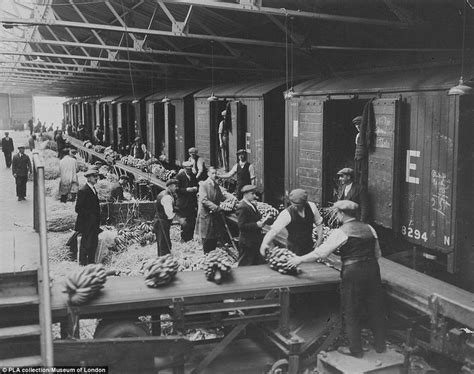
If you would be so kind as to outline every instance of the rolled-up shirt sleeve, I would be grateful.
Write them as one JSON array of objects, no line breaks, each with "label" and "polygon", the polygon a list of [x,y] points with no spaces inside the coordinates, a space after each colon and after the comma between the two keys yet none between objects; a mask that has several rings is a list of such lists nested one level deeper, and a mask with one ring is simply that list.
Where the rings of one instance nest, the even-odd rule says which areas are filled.
[{"label": "rolled-up shirt sleeve", "polygon": [[173,200],[172,196],[168,195],[167,195],[162,198],[161,203],[162,204],[166,215],[169,220],[171,220],[174,218],[175,214],[173,210]]},{"label": "rolled-up shirt sleeve", "polygon": [[329,236],[323,244],[316,248],[313,252],[316,255],[321,258],[325,258],[346,243],[348,239],[348,237],[343,231],[339,229],[335,229]]},{"label": "rolled-up shirt sleeve", "polygon": [[309,206],[310,206],[312,211],[314,215],[314,222],[316,225],[317,226],[321,225],[323,223],[323,219],[315,203],[311,202],[308,202]]},{"label": "rolled-up shirt sleeve", "polygon": [[273,233],[277,234],[283,230],[291,221],[291,217],[288,211],[285,209],[280,213],[275,221],[272,225],[270,229]]}]

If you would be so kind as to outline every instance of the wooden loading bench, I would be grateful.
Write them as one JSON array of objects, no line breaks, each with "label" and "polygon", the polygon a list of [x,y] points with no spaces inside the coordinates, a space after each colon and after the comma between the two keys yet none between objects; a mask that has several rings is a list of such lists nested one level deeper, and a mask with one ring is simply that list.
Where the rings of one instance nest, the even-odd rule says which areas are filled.
[{"label": "wooden loading bench", "polygon": [[[78,338],[79,334],[78,326],[81,319],[102,319],[102,324],[106,321],[122,321],[126,323],[140,323],[138,316],[151,316],[153,335],[160,335],[160,314],[170,314],[173,322],[174,330],[180,334],[187,328],[228,326],[227,333],[207,354],[205,358],[194,368],[193,373],[199,373],[205,368],[235,339],[251,324],[262,326],[275,322],[278,327],[277,335],[287,346],[289,373],[297,373],[301,348],[305,342],[290,330],[290,295],[335,290],[339,282],[339,272],[324,265],[302,265],[302,272],[296,276],[282,275],[263,265],[233,269],[231,278],[220,285],[207,281],[203,271],[180,272],[169,285],[158,288],[147,288],[142,277],[110,277],[101,293],[89,303],[80,307],[68,306],[62,283],[53,283],[52,292],[52,311],[53,321],[61,323],[62,338]],[[273,336],[267,341],[274,341]]]}]

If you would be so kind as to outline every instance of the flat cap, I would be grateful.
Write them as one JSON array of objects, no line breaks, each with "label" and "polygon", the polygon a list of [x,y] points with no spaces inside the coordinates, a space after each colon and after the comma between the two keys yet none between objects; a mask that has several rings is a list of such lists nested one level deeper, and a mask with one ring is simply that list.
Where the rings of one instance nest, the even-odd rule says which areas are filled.
[{"label": "flat cap", "polygon": [[188,152],[192,154],[196,154],[198,153],[198,149],[194,147],[190,147],[192,148],[189,148]]},{"label": "flat cap", "polygon": [[187,168],[189,168],[193,166],[193,163],[190,161],[185,161],[182,163],[182,167]]},{"label": "flat cap", "polygon": [[91,168],[87,170],[84,174],[85,178],[86,177],[94,175],[98,175],[99,174],[98,170],[94,168]]},{"label": "flat cap", "polygon": [[353,118],[352,121],[353,124],[360,123],[362,120],[362,116],[357,116]]},{"label": "flat cap", "polygon": [[25,145],[20,145],[17,147],[18,149],[23,148],[24,150],[25,146]]},{"label": "flat cap", "polygon": [[348,175],[352,177],[354,176],[354,170],[351,168],[344,168],[342,169],[337,172],[337,175]]},{"label": "flat cap", "polygon": [[250,191],[254,191],[258,188],[254,185],[245,185],[241,188],[241,192],[243,193],[252,192]]},{"label": "flat cap", "polygon": [[296,204],[302,204],[306,203],[308,199],[308,195],[306,191],[302,189],[295,189],[290,192],[289,197],[290,202]]},{"label": "flat cap", "polygon": [[345,212],[354,212],[358,210],[359,206],[358,204],[352,201],[348,200],[339,200],[333,204],[333,207]]},{"label": "flat cap", "polygon": [[9,135],[9,132],[7,131],[3,134],[8,135]]},{"label": "flat cap", "polygon": [[236,153],[237,155],[242,154],[247,154],[247,151],[244,149],[239,149]]},{"label": "flat cap", "polygon": [[169,179],[166,183],[166,187],[167,187],[174,184],[176,185],[178,184],[178,180],[173,178],[171,179]]}]

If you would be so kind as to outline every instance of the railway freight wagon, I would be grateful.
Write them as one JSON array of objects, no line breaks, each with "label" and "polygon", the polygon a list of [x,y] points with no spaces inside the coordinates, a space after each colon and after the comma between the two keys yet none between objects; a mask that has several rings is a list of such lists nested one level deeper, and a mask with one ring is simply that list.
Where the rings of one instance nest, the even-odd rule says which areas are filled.
[{"label": "railway freight wagon", "polygon": [[97,105],[98,97],[86,97],[81,100],[79,104],[82,115],[82,122],[84,125],[84,133],[86,139],[92,139],[98,120]]},{"label": "railway freight wagon", "polygon": [[128,95],[122,96],[115,100],[117,104],[116,123],[117,121],[118,135],[118,142],[123,146],[131,145],[133,143],[136,136],[140,136],[144,142],[147,138],[146,120],[145,97],[148,95],[142,94],[138,95]]},{"label": "railway freight wagon", "polygon": [[118,143],[117,125],[115,121],[117,117],[117,106],[114,100],[118,99],[120,97],[116,95],[112,96],[101,97],[97,102],[98,110],[99,124],[103,127],[104,133],[104,139],[105,143],[111,145],[115,148],[117,147]]},{"label": "railway freight wagon", "polygon": [[82,113],[80,109],[79,102],[83,99],[81,98],[73,98],[63,103],[63,105],[66,121],[69,121],[73,126],[77,128],[80,122],[81,124],[82,122]]},{"label": "railway freight wagon", "polygon": [[[195,94],[195,144],[207,165],[223,166],[219,159],[218,129],[220,121],[224,119],[229,138],[228,164],[230,168],[237,162],[236,150],[244,148],[248,151],[248,161],[255,165],[257,187],[263,192],[263,199],[267,202],[274,204],[280,204],[283,198],[284,156],[284,136],[285,130],[283,88],[283,81],[269,81],[257,83],[233,84],[221,85],[204,89]],[[223,110],[226,110],[226,116],[222,117]]]},{"label": "railway freight wagon", "polygon": [[300,187],[309,190],[311,200],[327,205],[333,198],[337,170],[343,167],[354,167],[355,136],[357,132],[351,122],[352,118],[362,114],[365,105],[371,100],[374,117],[373,126],[373,146],[368,155],[368,188],[372,222],[397,239],[415,255],[411,260],[421,257],[422,261],[441,267],[444,273],[466,288],[474,290],[473,207],[473,148],[474,95],[448,95],[448,91],[458,80],[459,69],[426,70],[390,72],[301,83],[295,87],[295,96],[286,102],[286,151],[285,190]]},{"label": "railway freight wagon", "polygon": [[156,158],[164,154],[171,165],[181,166],[182,162],[189,157],[187,152],[188,148],[194,145],[194,101],[193,94],[199,90],[195,88],[187,88],[183,89],[175,89],[162,91],[146,97],[147,137],[147,142],[149,149]]}]

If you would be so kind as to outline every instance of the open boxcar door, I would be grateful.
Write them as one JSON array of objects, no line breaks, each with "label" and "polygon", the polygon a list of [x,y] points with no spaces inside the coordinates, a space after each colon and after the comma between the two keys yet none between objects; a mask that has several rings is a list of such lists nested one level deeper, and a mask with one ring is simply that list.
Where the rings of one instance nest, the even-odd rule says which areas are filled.
[{"label": "open boxcar door", "polygon": [[370,215],[373,222],[384,227],[398,231],[398,206],[399,194],[397,190],[399,185],[399,139],[401,112],[401,100],[397,98],[389,99],[376,99],[372,101],[375,117],[375,132],[374,136],[375,146],[368,156],[368,189],[370,204]]}]

